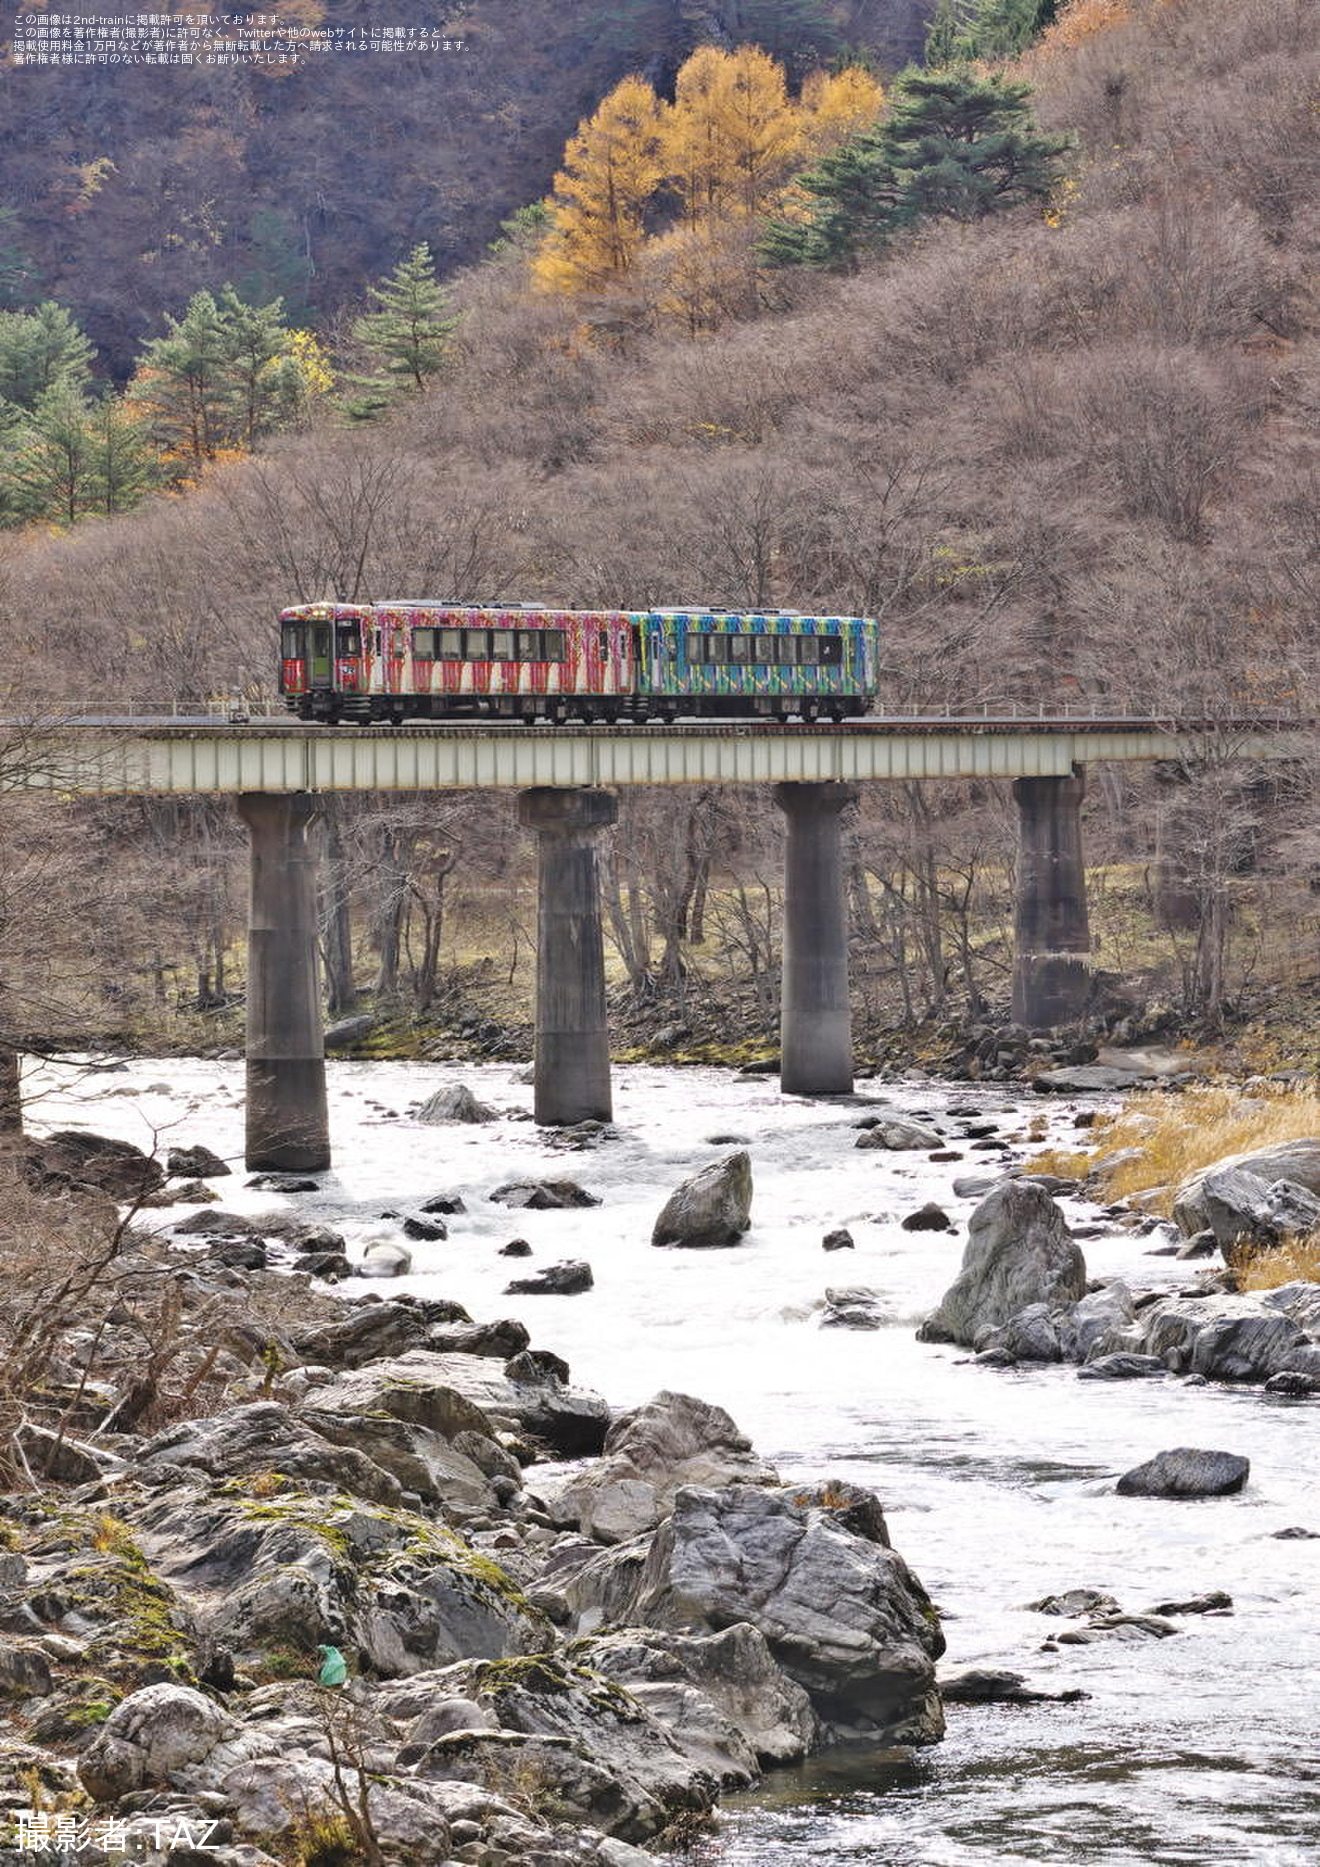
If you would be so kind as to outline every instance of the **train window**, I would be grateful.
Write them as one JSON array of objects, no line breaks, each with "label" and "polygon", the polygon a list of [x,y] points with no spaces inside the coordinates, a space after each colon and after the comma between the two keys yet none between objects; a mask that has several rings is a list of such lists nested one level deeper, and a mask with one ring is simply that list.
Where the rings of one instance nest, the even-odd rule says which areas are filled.
[{"label": "train window", "polygon": [[779,658],[779,638],[772,635],[760,635],[753,638],[755,660],[759,663],[767,664],[776,662]]},{"label": "train window", "polygon": [[698,633],[693,632],[686,635],[685,642],[687,658],[690,664],[700,664],[706,659],[705,652],[705,645],[707,638]]},{"label": "train window", "polygon": [[516,631],[517,647],[517,658],[521,661],[532,661],[540,659],[539,646],[539,632],[535,630],[521,630]]},{"label": "train window", "polygon": [[818,658],[817,651],[818,647],[817,638],[804,635],[796,638],[797,658],[799,665],[816,665]]},{"label": "train window", "polygon": [[312,655],[315,660],[328,660],[331,652],[331,631],[328,624],[316,623],[312,629]]},{"label": "train window", "polygon": [[419,660],[431,660],[435,659],[436,633],[434,628],[426,627],[424,628],[415,628],[413,632],[413,657]]},{"label": "train window", "polygon": [[602,659],[608,659],[611,647],[609,631],[605,629],[601,629],[599,637],[599,651]]},{"label": "train window", "polygon": [[294,623],[284,623],[281,630],[283,659],[301,659],[303,654],[301,625]]},{"label": "train window", "polygon": [[455,628],[445,628],[438,631],[438,658],[445,660],[461,659],[463,655],[462,631]]},{"label": "train window", "polygon": [[733,633],[728,639],[730,661],[741,664],[751,662],[753,639],[749,634]]},{"label": "train window", "polygon": [[820,665],[833,667],[842,666],[843,658],[843,645],[842,638],[837,636],[823,636],[818,639]]},{"label": "train window", "polygon": [[492,660],[509,661],[514,659],[514,631],[497,629],[490,632],[490,656]]},{"label": "train window", "polygon": [[545,661],[562,662],[566,659],[566,641],[565,632],[561,630],[547,630],[542,633],[543,646],[542,657]]},{"label": "train window", "polygon": [[464,648],[464,657],[469,660],[484,660],[489,658],[489,631],[482,629],[470,629],[463,630]]},{"label": "train window", "polygon": [[729,637],[721,634],[711,634],[706,637],[706,659],[714,663],[725,663],[729,658]]},{"label": "train window", "polygon": [[361,654],[360,628],[358,622],[338,623],[337,630],[338,653],[340,657],[355,657]]}]

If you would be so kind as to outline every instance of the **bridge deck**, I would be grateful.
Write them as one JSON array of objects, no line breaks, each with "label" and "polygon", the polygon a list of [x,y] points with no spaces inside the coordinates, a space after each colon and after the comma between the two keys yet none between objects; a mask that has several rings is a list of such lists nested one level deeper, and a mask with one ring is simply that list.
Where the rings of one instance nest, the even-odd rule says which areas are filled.
[{"label": "bridge deck", "polygon": [[1313,756],[1314,728],[1295,719],[1191,722],[1153,719],[979,718],[875,718],[836,726],[742,722],[619,727],[541,726],[482,721],[361,728],[308,725],[285,719],[230,723],[212,720],[133,721],[104,718],[28,729],[23,758],[9,759],[5,786],[79,795],[340,791],[425,791],[445,789],[996,778],[1067,775],[1076,763],[1197,758],[1210,748],[1260,759]]}]

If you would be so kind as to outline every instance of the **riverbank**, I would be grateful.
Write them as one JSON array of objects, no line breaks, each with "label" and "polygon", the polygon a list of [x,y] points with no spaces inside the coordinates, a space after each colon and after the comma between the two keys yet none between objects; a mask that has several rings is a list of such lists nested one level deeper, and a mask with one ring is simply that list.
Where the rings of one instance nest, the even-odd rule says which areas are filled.
[{"label": "riverbank", "polygon": [[[340,1284],[334,1298],[380,1294],[462,1302],[475,1317],[519,1320],[618,1408],[671,1388],[722,1406],[793,1488],[840,1478],[878,1491],[892,1538],[936,1600],[950,1648],[942,1668],[984,1665],[1019,1671],[1044,1690],[1090,1694],[1072,1705],[950,1706],[946,1741],[911,1753],[879,1800],[825,1759],[788,1810],[789,1779],[770,1776],[754,1809],[740,1808],[699,1850],[712,1861],[857,1861],[880,1845],[895,1862],[1000,1859],[1013,1819],[1037,1825],[1037,1858],[1176,1861],[1190,1833],[1229,1861],[1259,1859],[1266,1844],[1281,1862],[1316,1809],[1300,1752],[1306,1670],[1320,1662],[1304,1607],[1316,1584],[1314,1545],[1273,1535],[1306,1522],[1316,1454],[1304,1407],[1172,1379],[1097,1389],[1064,1366],[972,1367],[965,1351],[917,1344],[914,1329],[954,1276],[975,1195],[954,1193],[954,1179],[988,1176],[1041,1143],[1075,1138],[1075,1105],[985,1089],[957,1094],[927,1083],[865,1085],[910,1118],[935,1124],[955,1161],[856,1147],[866,1106],[783,1102],[772,1085],[700,1070],[619,1069],[616,1138],[559,1149],[526,1120],[527,1092],[509,1067],[463,1073],[499,1119],[463,1130],[421,1128],[405,1112],[453,1072],[347,1063],[330,1068],[337,1167],[315,1193],[284,1196],[215,1178],[225,1209],[252,1215],[276,1206],[341,1234],[355,1257],[372,1241],[403,1241],[400,1221],[433,1194],[457,1190],[467,1210],[446,1216],[447,1239],[411,1239],[412,1273],[387,1285]],[[113,1101],[77,1085],[41,1107],[53,1127],[77,1119],[133,1138],[172,1122],[165,1140],[237,1152],[241,1065],[129,1065]],[[689,1173],[745,1144],[752,1158],[752,1230],[728,1252],[654,1251],[648,1237],[664,1195]],[[1225,1588],[1234,1614],[1182,1621],[1177,1635],[1136,1645],[1103,1641],[1040,1652],[1052,1625],[1024,1604],[1082,1584],[1109,1592],[1129,1611]],[[1115,1477],[1153,1452],[1174,1444],[1223,1446],[1252,1460],[1247,1491],[1206,1505],[1115,1498]],[[1065,1195],[1062,1206],[1084,1241],[1089,1273],[1174,1289],[1194,1288],[1198,1267],[1147,1257],[1154,1234]],[[503,1180],[574,1177],[602,1203],[583,1209],[511,1210],[488,1199]],[[594,1287],[576,1296],[504,1296],[508,1281],[570,1256],[592,1264]],[[827,1287],[870,1288],[877,1328],[823,1328]],[[913,1233],[901,1221],[931,1199],[943,1205],[959,1230]],[[533,1247],[526,1266],[498,1255],[515,1232]],[[823,1253],[825,1233],[847,1228],[854,1248]],[[1269,1782],[1269,1806],[1242,1788]]]}]

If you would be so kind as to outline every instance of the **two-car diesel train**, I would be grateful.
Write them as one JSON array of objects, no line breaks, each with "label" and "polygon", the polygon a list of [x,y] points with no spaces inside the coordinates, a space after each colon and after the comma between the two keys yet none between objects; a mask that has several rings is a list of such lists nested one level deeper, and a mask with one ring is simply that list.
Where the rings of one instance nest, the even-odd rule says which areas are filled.
[{"label": "two-car diesel train", "polygon": [[841,719],[869,712],[877,696],[878,624],[872,619],[773,611],[742,613],[703,608],[584,612],[529,605],[483,606],[416,600],[364,603],[325,602],[288,608],[280,614],[280,692],[301,720],[372,723],[469,717],[614,723],[670,722],[679,717]]}]

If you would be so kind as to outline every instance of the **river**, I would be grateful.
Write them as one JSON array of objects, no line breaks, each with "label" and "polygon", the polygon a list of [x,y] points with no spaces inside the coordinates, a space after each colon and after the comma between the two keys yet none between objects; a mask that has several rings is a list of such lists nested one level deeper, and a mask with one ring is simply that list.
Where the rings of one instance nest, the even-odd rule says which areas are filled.
[{"label": "river", "polygon": [[[1027,1119],[1047,1113],[1053,1137],[1075,1145],[1072,1104],[922,1081],[858,1086],[945,1131],[961,1162],[856,1149],[857,1106],[781,1100],[772,1081],[737,1080],[725,1072],[624,1067],[615,1072],[618,1139],[581,1153],[552,1149],[527,1117],[531,1094],[513,1068],[341,1063],[329,1067],[336,1170],[296,1204],[357,1240],[400,1234],[380,1213],[455,1188],[467,1202],[444,1243],[416,1245],[406,1288],[458,1298],[480,1319],[513,1314],[618,1406],[670,1387],[722,1403],[788,1480],[844,1475],[882,1496],[894,1541],[942,1608],[950,1650],[943,1666],[1007,1665],[1048,1690],[1082,1687],[1081,1704],[949,1707],[947,1741],[918,1753],[831,1753],[733,1800],[695,1857],[705,1867],[970,1867],[1006,1862],[1302,1867],[1320,1860],[1320,1752],[1315,1711],[1320,1671],[1320,1542],[1276,1537],[1290,1525],[1320,1531],[1320,1406],[1175,1380],[1083,1384],[1071,1368],[992,1370],[969,1366],[960,1350],[917,1344],[913,1329],[956,1273],[970,1200],[952,1198],[953,1176],[994,1170],[995,1154],[971,1149],[949,1107],[972,1106],[1022,1145]],[[42,1076],[34,1126],[83,1125],[149,1145],[199,1142],[240,1158],[242,1065],[167,1059],[88,1077]],[[749,1146],[755,1182],[752,1231],[738,1248],[708,1254],[650,1248],[650,1227],[664,1197],[686,1174],[731,1150],[730,1135]],[[1233,1596],[1232,1615],[1184,1617],[1177,1638],[1039,1651],[1057,1623],[1024,1606],[1041,1595],[1081,1585],[1103,1588],[1130,1611],[1220,1588]],[[1249,1455],[1251,1481],[1238,1497],[1196,1503],[1116,1497],[1114,1477],[1159,1450],[1185,1444]],[[1191,1283],[1192,1269],[1146,1254],[1152,1241],[1119,1229],[1082,1245],[1092,1275],[1122,1274],[1137,1285]],[[603,1200],[591,1211],[509,1212],[484,1198],[501,1179],[572,1176]],[[408,1105],[459,1079],[503,1112],[498,1123],[426,1128],[406,1118]],[[503,1297],[508,1277],[570,1255],[592,1263],[596,1288],[575,1297]],[[888,1321],[875,1333],[819,1328],[824,1289],[840,1283],[872,1286]],[[903,1232],[897,1220],[932,1197],[960,1222],[959,1234]],[[215,1183],[229,1208],[250,1212],[284,1202],[244,1189],[242,1173]],[[530,1266],[497,1256],[497,1246],[518,1234],[534,1246]],[[825,1254],[821,1235],[846,1224],[857,1249]],[[1065,1201],[1072,1220],[1095,1220],[1094,1210]]]}]

